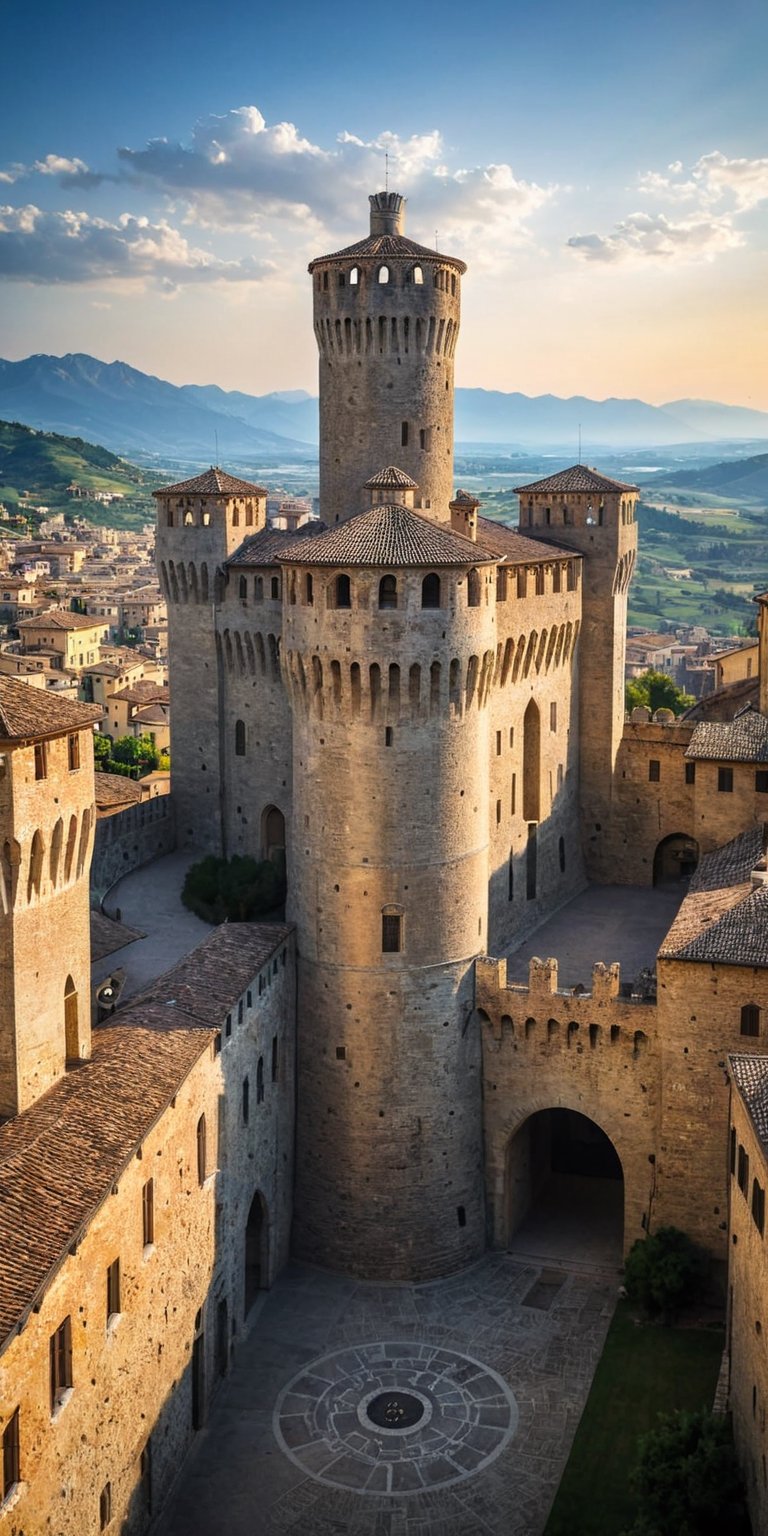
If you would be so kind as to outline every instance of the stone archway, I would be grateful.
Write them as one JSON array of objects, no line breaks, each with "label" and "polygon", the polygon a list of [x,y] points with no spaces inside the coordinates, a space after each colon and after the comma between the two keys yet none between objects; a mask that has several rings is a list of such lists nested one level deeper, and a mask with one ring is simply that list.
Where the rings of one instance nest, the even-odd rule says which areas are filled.
[{"label": "stone archway", "polygon": [[653,862],[653,885],[668,885],[688,880],[696,868],[699,857],[699,846],[697,841],[688,835],[679,833],[669,835],[660,841],[655,850]]},{"label": "stone archway", "polygon": [[621,1265],[624,1229],[624,1177],[621,1161],[612,1141],[596,1123],[578,1111],[552,1107],[532,1113],[511,1138],[507,1146],[505,1165],[506,1246],[514,1251],[529,1252],[555,1261]]}]

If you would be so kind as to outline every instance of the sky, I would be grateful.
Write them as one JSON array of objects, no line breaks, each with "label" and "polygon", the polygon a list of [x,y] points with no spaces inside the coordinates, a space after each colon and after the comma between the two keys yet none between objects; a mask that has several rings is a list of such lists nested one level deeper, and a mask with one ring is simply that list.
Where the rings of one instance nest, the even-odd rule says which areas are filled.
[{"label": "sky", "polygon": [[569,0],[410,0],[233,3],[229,0],[134,0],[119,6],[93,0],[0,0],[0,34],[5,62],[0,120],[0,357],[82,351],[181,383],[212,383],[257,394],[317,386],[307,261],[367,234],[369,193],[383,187],[388,152],[390,187],[407,197],[407,234],[467,261],[456,383],[535,394],[639,397],[657,404],[688,396],[768,408],[766,247],[768,243],[768,113],[765,106],[768,10],[765,0],[590,0],[581,10]]}]

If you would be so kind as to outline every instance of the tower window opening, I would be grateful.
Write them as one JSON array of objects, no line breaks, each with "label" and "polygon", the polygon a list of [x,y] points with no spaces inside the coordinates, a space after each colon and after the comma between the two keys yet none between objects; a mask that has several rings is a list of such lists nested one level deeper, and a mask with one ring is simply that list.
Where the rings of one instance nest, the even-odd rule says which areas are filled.
[{"label": "tower window opening", "polygon": [[[184,514],[184,526],[192,526],[194,523],[194,516],[191,509],[187,509]],[[236,510],[233,518],[233,522],[237,522],[237,513]]]},{"label": "tower window opening", "polygon": [[423,277],[423,269],[417,264],[412,271],[412,280],[415,285],[423,285],[424,278]]},{"label": "tower window opening", "polygon": [[480,606],[481,598],[481,581],[479,573],[474,567],[468,572],[467,583],[467,595],[468,607]]},{"label": "tower window opening", "polygon": [[409,436],[409,424],[406,420],[401,423],[401,446],[408,446]]},{"label": "tower window opening", "polygon": [[259,602],[263,601],[264,595],[264,586],[263,577],[257,576],[254,580],[254,599]]},{"label": "tower window opening", "polygon": [[311,573],[306,573],[305,578],[305,601],[307,605],[312,606],[313,604],[313,578]]},{"label": "tower window opening", "polygon": [[336,578],[335,587],[335,606],[339,609],[347,609],[351,608],[351,588],[350,579],[348,575],[342,573]]},{"label": "tower window opening", "polygon": [[44,780],[47,776],[47,744],[44,742],[36,742],[34,746],[34,775],[36,781]]},{"label": "tower window opening", "polygon": [[257,1064],[256,1095],[256,1099],[257,1105],[263,1103],[265,1096],[264,1073],[264,1066],[263,1057],[259,1057]]},{"label": "tower window opening", "polygon": [[377,279],[380,284],[388,284],[390,281],[390,273],[389,269],[386,265],[382,265],[378,270]]},{"label": "tower window opening", "polygon": [[339,272],[338,277],[338,286],[341,288],[345,287],[346,283],[346,278],[344,272]]},{"label": "tower window opening", "polygon": [[247,602],[247,579],[244,575],[239,578],[239,597],[242,602]]},{"label": "tower window opening", "polygon": [[512,901],[514,897],[514,857],[513,850],[510,849],[508,864],[508,900]]},{"label": "tower window opening", "polygon": [[173,510],[170,503],[166,503],[166,527],[173,527],[174,523]]},{"label": "tower window opening", "polygon": [[73,1387],[71,1319],[68,1315],[50,1338],[49,1345],[50,1371],[50,1405],[52,1415],[60,1407],[65,1395]]},{"label": "tower window opening", "polygon": [[528,836],[526,852],[526,896],[528,900],[535,899],[537,892],[537,823],[528,825]]},{"label": "tower window opening", "polygon": [[0,1483],[0,1503],[5,1500],[20,1480],[20,1411],[17,1407],[4,1429],[2,1437],[2,1483]]},{"label": "tower window opening", "polygon": [[685,764],[685,783],[691,785],[695,783],[695,772],[696,766],[695,762],[690,762]]},{"label": "tower window opening", "polygon": [[729,767],[720,767],[718,770],[718,783],[717,787],[719,792],[731,793],[733,790],[733,769]]},{"label": "tower window opening", "polygon": [[651,759],[649,762],[649,768],[648,777],[650,782],[660,782],[660,760]]},{"label": "tower window opening", "polygon": [[322,273],[322,287],[324,291],[327,291],[329,286],[328,279],[328,272],[327,270]]},{"label": "tower window opening", "polygon": [[69,771],[77,771],[80,767],[80,745],[78,733],[69,734],[68,741],[68,763]]},{"label": "tower window opening", "polygon": [[740,1033],[744,1036],[758,1037],[760,1033],[760,1007],[754,1004],[747,1004],[742,1007],[740,1017]]},{"label": "tower window opening", "polygon": [[388,574],[381,578],[379,586],[379,595],[378,604],[380,609],[396,609],[398,605],[397,580],[394,575]]},{"label": "tower window opening", "polygon": [[441,603],[440,577],[435,572],[426,574],[422,582],[422,608],[436,609],[440,607]]},{"label": "tower window opening", "polygon": [[274,600],[279,600],[281,595],[280,586],[280,576],[272,576],[270,585],[271,599]]},{"label": "tower window opening", "polygon": [[382,953],[399,953],[401,949],[401,914],[384,911],[382,915]]},{"label": "tower window opening", "polygon": [[207,1175],[207,1138],[206,1117],[203,1113],[199,1118],[196,1129],[196,1151],[198,1184],[203,1185]]},{"label": "tower window opening", "polygon": [[357,286],[359,283],[359,268],[353,267],[350,272],[349,277],[350,286]]},{"label": "tower window opening", "polygon": [[118,1256],[107,1268],[106,1286],[107,1294],[106,1304],[107,1322],[121,1313],[120,1260]]},{"label": "tower window opening", "polygon": [[235,755],[242,757],[246,755],[246,730],[245,723],[242,719],[238,719],[235,724]]}]

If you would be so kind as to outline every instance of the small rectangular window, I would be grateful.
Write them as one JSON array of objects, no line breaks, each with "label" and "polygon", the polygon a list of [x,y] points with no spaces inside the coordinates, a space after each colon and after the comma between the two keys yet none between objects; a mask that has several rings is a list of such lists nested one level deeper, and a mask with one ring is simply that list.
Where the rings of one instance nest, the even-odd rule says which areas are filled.
[{"label": "small rectangular window", "polygon": [[145,1248],[154,1243],[154,1190],[153,1179],[151,1178],[144,1183],[142,1190],[142,1222],[143,1244]]},{"label": "small rectangular window", "polygon": [[51,1337],[49,1343],[50,1365],[50,1401],[52,1414],[60,1406],[64,1395],[73,1386],[71,1335],[71,1318],[67,1317]]},{"label": "small rectangular window", "polygon": [[720,767],[718,770],[718,792],[733,792],[733,769],[729,767]]},{"label": "small rectangular window", "polygon": [[557,703],[553,700],[550,704],[550,730],[555,733],[557,729]]},{"label": "small rectangular window", "polygon": [[121,1309],[120,1286],[120,1261],[118,1257],[108,1266],[107,1273],[107,1322],[119,1314]]},{"label": "small rectangular window", "polygon": [[111,1485],[108,1481],[102,1490],[99,1501],[99,1517],[100,1523],[99,1528],[101,1532],[106,1531],[112,1519],[112,1508]]},{"label": "small rectangular window", "polygon": [[756,770],[755,775],[755,790],[759,793],[768,793],[768,770]]},{"label": "small rectangular window", "polygon": [[500,799],[497,799],[496,804],[496,822],[497,826],[500,825],[502,812],[502,803]]},{"label": "small rectangular window", "polygon": [[45,742],[37,742],[34,746],[34,755],[35,777],[36,781],[44,780],[47,776],[47,750]]},{"label": "small rectangular window", "polygon": [[401,446],[408,446],[409,432],[409,425],[407,421],[403,421],[401,424]]},{"label": "small rectangular window", "polygon": [[71,733],[68,738],[68,764],[70,772],[80,769],[80,741],[77,733]]},{"label": "small rectangular window", "polygon": [[648,776],[650,782],[660,782],[660,760],[650,760]]},{"label": "small rectangular window", "polygon": [[735,1175],[736,1163],[736,1159],[737,1139],[735,1126],[731,1126],[730,1132],[729,1151],[729,1163],[731,1175]]},{"label": "small rectangular window", "polygon": [[203,1113],[199,1118],[197,1125],[196,1136],[197,1169],[199,1185],[205,1182],[207,1174],[207,1138],[206,1117]]},{"label": "small rectangular window", "polygon": [[740,1189],[746,1196],[749,1180],[749,1158],[743,1146],[739,1144],[738,1153],[738,1162],[737,1181]]},{"label": "small rectangular window", "polygon": [[398,953],[401,949],[401,917],[396,914],[383,913],[382,918],[382,953]]},{"label": "small rectangular window", "polygon": [[696,766],[695,762],[689,762],[685,764],[685,783],[691,785],[695,783],[696,771]]},{"label": "small rectangular window", "polygon": [[2,1485],[1,1499],[5,1500],[20,1479],[20,1412],[17,1408],[3,1430],[2,1443],[3,1456]]},{"label": "small rectangular window", "polygon": [[243,1079],[242,1088],[242,1118],[244,1126],[249,1124],[249,1080],[247,1076]]},{"label": "small rectangular window", "polygon": [[502,736],[501,731],[496,731],[496,754],[501,756],[502,746]]},{"label": "small rectangular window", "polygon": [[752,1185],[751,1212],[753,1220],[761,1235],[764,1233],[765,1213],[765,1191],[755,1178]]},{"label": "small rectangular window", "polygon": [[279,1076],[279,1053],[278,1036],[274,1035],[272,1041],[271,1064],[271,1079],[273,1083],[277,1083]]}]

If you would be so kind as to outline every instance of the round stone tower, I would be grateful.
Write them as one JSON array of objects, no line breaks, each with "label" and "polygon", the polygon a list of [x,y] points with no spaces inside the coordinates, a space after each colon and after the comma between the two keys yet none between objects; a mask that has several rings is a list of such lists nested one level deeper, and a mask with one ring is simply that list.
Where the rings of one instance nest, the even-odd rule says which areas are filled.
[{"label": "round stone tower", "polygon": [[453,482],[454,355],[460,323],[460,285],[465,263],[413,242],[404,235],[404,199],[397,193],[381,192],[371,196],[370,236],[343,250],[312,261],[314,325],[319,351],[320,441],[320,516],[330,526],[368,507],[364,484],[381,464],[396,464],[415,480],[420,488],[416,506],[438,521],[448,521]]},{"label": "round stone tower", "polygon": [[480,1255],[484,1245],[479,1042],[473,1024],[473,959],[486,945],[488,869],[488,702],[494,653],[494,559],[469,540],[418,515],[401,501],[382,505],[285,552],[283,666],[295,720],[290,919],[297,924],[299,953],[299,1071],[295,1249],[305,1259],[368,1278],[415,1280],[448,1273]]}]

